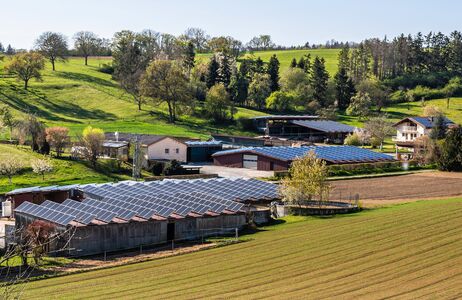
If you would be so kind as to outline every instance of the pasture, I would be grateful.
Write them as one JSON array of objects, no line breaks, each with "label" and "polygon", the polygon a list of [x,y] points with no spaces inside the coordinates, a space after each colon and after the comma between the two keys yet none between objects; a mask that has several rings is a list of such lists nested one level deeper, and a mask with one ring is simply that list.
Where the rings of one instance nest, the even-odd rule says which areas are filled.
[{"label": "pasture", "polygon": [[23,297],[28,299],[55,298],[78,299],[97,299],[120,298],[128,299],[153,298],[197,299],[202,298],[222,299],[227,298],[280,298],[282,294],[286,299],[307,298],[379,299],[393,297],[404,299],[427,298],[452,299],[461,297],[460,283],[462,278],[462,198],[458,199],[416,202],[331,218],[291,217],[283,224],[264,227],[258,233],[243,237],[247,242],[180,256],[33,282],[27,285]]}]

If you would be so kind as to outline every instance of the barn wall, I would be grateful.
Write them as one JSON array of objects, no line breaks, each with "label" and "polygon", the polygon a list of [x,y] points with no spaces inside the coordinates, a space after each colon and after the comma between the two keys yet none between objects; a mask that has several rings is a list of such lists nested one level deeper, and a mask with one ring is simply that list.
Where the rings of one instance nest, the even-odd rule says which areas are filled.
[{"label": "barn wall", "polygon": [[166,221],[148,221],[146,222],[135,222],[120,224],[111,224],[99,226],[97,225],[92,226],[78,227],[70,244],[70,248],[74,248],[71,254],[81,256],[96,254],[102,253],[106,251],[113,251],[130,249],[139,247],[141,245],[150,245],[163,243],[167,241],[166,232]]},{"label": "barn wall", "polygon": [[[267,171],[284,171],[288,169],[288,163],[286,162],[275,159],[270,158],[259,155],[258,156],[257,168],[258,170]],[[271,169],[271,163],[273,163],[273,169]]]},{"label": "barn wall", "polygon": [[242,168],[243,166],[243,154],[241,153],[236,153],[234,154],[230,154],[218,156],[214,157],[214,165],[221,166],[238,168]]}]

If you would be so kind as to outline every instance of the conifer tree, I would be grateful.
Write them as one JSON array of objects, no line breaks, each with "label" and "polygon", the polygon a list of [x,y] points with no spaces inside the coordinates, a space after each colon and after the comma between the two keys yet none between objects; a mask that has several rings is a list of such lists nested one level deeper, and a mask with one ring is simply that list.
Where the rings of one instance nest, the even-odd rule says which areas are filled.
[{"label": "conifer tree", "polygon": [[327,92],[329,75],[328,74],[325,67],[325,62],[324,58],[320,58],[316,56],[313,63],[312,70],[311,82],[311,86],[313,90],[313,96],[314,100],[318,101],[321,106],[325,106],[327,98]]},{"label": "conifer tree", "polygon": [[269,74],[271,82],[271,91],[273,92],[278,90],[279,88],[279,68],[280,64],[275,54],[270,58],[270,60],[268,66],[267,73]]},{"label": "conifer tree", "polygon": [[208,88],[210,88],[216,84],[218,80],[218,73],[219,65],[217,61],[215,56],[213,55],[210,60],[208,67],[207,75],[206,80],[206,84]]},{"label": "conifer tree", "polygon": [[297,62],[295,58],[293,58],[291,62],[290,67],[293,68],[297,67]]}]

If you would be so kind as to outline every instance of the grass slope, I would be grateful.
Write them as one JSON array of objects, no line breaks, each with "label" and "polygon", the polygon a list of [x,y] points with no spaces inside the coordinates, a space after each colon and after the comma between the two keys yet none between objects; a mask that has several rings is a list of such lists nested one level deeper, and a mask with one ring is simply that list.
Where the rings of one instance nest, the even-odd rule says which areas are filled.
[{"label": "grass slope", "polygon": [[[13,78],[0,78],[0,104],[7,104],[15,109],[15,113],[19,115],[28,112],[34,113],[50,126],[55,125],[68,126],[73,134],[77,134],[88,125],[102,128],[107,131],[113,131],[162,134],[167,134],[177,136],[204,137],[208,136],[210,132],[241,133],[235,126],[215,125],[206,119],[193,116],[184,116],[174,125],[167,123],[167,110],[163,105],[159,106],[145,105],[143,111],[138,111],[130,96],[125,93],[109,75],[99,72],[98,69],[102,64],[110,62],[108,58],[89,58],[89,66],[84,66],[82,58],[70,58],[66,63],[57,63],[57,71],[52,72],[48,63],[41,82],[31,82],[29,91],[22,89],[22,84]],[[264,114],[255,111],[239,108],[236,117],[245,116],[249,117]],[[0,61],[0,71],[3,65]]]},{"label": "grass slope", "polygon": [[[323,57],[326,62],[326,68],[332,78],[334,76],[337,70],[338,58],[338,54],[341,49],[314,49],[310,50],[278,50],[260,51],[256,51],[251,54],[247,54],[244,56],[255,57],[255,58],[260,57],[263,61],[268,62],[270,58],[275,53],[280,63],[280,71],[281,73],[288,69],[293,58],[296,58],[297,61],[303,56],[307,54],[311,54],[311,61],[313,61],[316,56]],[[205,60],[211,55],[209,54],[198,54],[197,57],[198,61]]]},{"label": "grass slope", "polygon": [[0,194],[18,188],[34,186],[61,185],[80,183],[106,182],[111,181],[117,181],[130,179],[130,169],[124,168],[118,173],[114,173],[110,165],[111,161],[107,160],[100,160],[98,164],[98,168],[95,170],[90,167],[87,162],[75,161],[64,159],[51,159],[54,168],[53,172],[45,175],[45,182],[40,175],[33,173],[29,163],[34,159],[41,158],[40,154],[33,153],[29,148],[6,145],[0,144],[0,160],[6,157],[13,157],[22,163],[25,168],[21,173],[13,177],[13,184],[9,185],[7,177],[0,176]]},{"label": "grass slope", "polygon": [[91,298],[102,299],[115,298],[134,299],[145,298],[234,298],[331,298],[354,299],[361,298],[374,299],[391,297],[408,298],[461,298],[460,283],[462,279],[462,199],[433,201],[418,202],[333,218],[291,218],[286,224],[267,227],[263,231],[251,236],[248,242],[186,255],[108,269],[34,282],[27,286],[24,297],[28,299],[53,298]]}]

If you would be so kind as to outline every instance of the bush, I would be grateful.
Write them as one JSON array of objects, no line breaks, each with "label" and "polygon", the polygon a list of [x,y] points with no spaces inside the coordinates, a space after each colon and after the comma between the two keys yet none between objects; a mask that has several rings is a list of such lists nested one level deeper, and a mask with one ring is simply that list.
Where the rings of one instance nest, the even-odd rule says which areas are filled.
[{"label": "bush", "polygon": [[266,100],[266,107],[269,109],[275,110],[280,112],[284,112],[292,109],[294,102],[294,96],[290,93],[281,91],[277,91],[272,93],[271,94]]},{"label": "bush", "polygon": [[356,146],[361,146],[361,143],[362,145],[359,135],[355,133],[348,135],[345,139],[344,143],[345,145]]},{"label": "bush", "polygon": [[252,119],[241,117],[240,116],[237,120],[238,126],[241,129],[247,131],[256,131],[256,127],[254,122]]},{"label": "bush", "polygon": [[155,176],[159,176],[163,173],[164,169],[164,164],[156,161],[152,166],[151,169],[152,174]]},{"label": "bush", "polygon": [[163,175],[168,176],[175,175],[179,175],[183,174],[184,170],[180,163],[176,160],[172,160],[166,164],[163,170]]},{"label": "bush", "polygon": [[114,74],[114,67],[111,65],[107,64],[103,64],[98,70],[103,73],[110,74],[110,75]]}]

